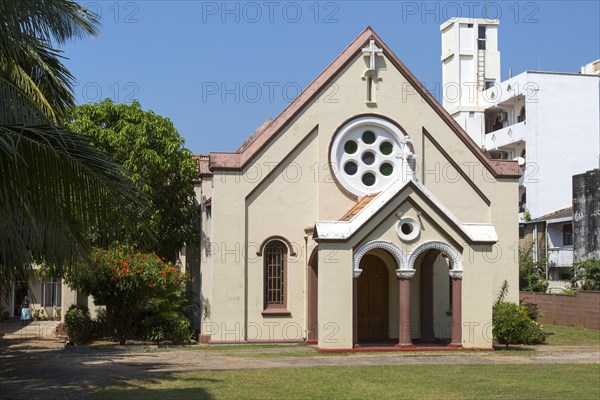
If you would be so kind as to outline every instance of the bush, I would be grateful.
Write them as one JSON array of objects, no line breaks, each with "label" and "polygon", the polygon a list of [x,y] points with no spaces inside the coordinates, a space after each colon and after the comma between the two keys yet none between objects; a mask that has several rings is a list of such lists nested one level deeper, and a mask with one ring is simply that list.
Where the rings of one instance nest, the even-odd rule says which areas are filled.
[{"label": "bush", "polygon": [[546,292],[549,285],[548,281],[544,279],[541,273],[544,269],[546,264],[545,260],[534,261],[532,253],[533,245],[532,245],[527,248],[519,250],[519,287],[521,291],[540,292]]},{"label": "bush", "polygon": [[67,333],[69,340],[72,344],[79,345],[86,344],[91,340],[92,332],[92,319],[91,319],[88,307],[82,306],[72,305],[67,311],[65,315],[65,323],[67,327]]},{"label": "bush", "polygon": [[92,265],[83,265],[69,274],[66,279],[67,284],[72,288],[79,290],[84,294],[93,296],[97,304],[105,304],[110,327],[114,327],[114,333],[121,344],[125,344],[126,339],[135,336],[138,326],[144,315],[144,308],[151,299],[165,298],[173,293],[179,292],[189,280],[188,276],[182,273],[178,267],[154,254],[145,254],[136,252],[130,247],[123,246],[104,250],[96,248],[91,251]]},{"label": "bush", "polygon": [[542,326],[530,318],[528,307],[517,304],[504,301],[508,286],[505,280],[500,294],[496,302],[493,307],[493,335],[497,342],[506,346],[507,349],[510,344],[538,344],[545,343],[546,335],[543,331]]},{"label": "bush", "polygon": [[572,268],[573,273],[572,282],[573,286],[579,286],[583,290],[589,290],[593,291],[600,290],[600,260],[596,259],[591,259],[574,264]]},{"label": "bush", "polygon": [[92,320],[91,328],[91,332],[94,337],[100,338],[104,338],[108,336],[108,325],[106,312],[103,308],[97,312],[96,318]]},{"label": "bush", "polygon": [[189,308],[189,300],[179,293],[173,293],[167,297],[160,299],[154,299],[148,303],[148,315],[144,320],[143,325],[146,339],[155,342],[157,345],[165,341],[169,341],[173,343],[184,343],[190,341],[192,334],[192,327],[189,319],[185,314]]}]

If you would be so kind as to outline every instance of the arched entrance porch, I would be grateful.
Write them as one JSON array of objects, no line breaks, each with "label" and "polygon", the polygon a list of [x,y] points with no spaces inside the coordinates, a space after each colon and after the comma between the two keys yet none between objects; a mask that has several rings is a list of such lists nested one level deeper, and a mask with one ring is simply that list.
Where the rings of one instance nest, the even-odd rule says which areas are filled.
[{"label": "arched entrance porch", "polygon": [[462,275],[463,269],[460,253],[453,247],[446,243],[435,241],[430,241],[418,245],[408,258],[405,269],[398,272],[400,280],[400,337],[399,346],[413,346],[413,331],[418,342],[427,343],[446,341],[452,346],[462,346]]},{"label": "arched entrance porch", "polygon": [[380,345],[389,344],[394,345],[398,342],[399,332],[399,291],[396,272],[404,262],[403,254],[397,247],[390,243],[381,241],[374,241],[363,246],[356,251],[354,256],[353,317],[353,341],[356,347],[376,344]]}]

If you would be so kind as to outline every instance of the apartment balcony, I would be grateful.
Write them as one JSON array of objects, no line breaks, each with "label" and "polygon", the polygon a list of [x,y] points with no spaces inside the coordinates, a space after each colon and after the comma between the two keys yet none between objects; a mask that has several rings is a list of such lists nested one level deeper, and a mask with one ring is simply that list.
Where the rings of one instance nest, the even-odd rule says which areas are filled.
[{"label": "apartment balcony", "polygon": [[521,122],[517,123],[495,131],[490,132],[485,135],[485,148],[489,150],[501,148],[501,147],[522,141],[525,141],[526,127],[526,120]]},{"label": "apartment balcony", "polygon": [[573,264],[573,248],[570,247],[566,248],[548,248],[548,267],[571,267]]}]

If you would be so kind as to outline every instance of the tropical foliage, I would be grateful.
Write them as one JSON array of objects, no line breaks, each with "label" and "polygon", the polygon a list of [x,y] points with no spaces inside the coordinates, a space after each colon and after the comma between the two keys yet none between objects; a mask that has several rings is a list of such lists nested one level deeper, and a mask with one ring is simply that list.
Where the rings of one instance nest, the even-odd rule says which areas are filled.
[{"label": "tropical foliage", "polygon": [[[189,277],[181,272],[175,265],[151,253],[139,253],[128,247],[118,247],[106,250],[98,248],[92,250],[92,265],[83,265],[66,276],[66,281],[68,285],[84,294],[94,296],[94,303],[105,305],[108,317],[114,324],[115,334],[123,345],[126,339],[136,335],[135,327],[152,314],[147,312],[156,299],[167,299],[176,297],[183,287],[189,281]],[[178,319],[179,315],[164,317],[168,320]]]},{"label": "tropical foliage", "polygon": [[508,283],[504,281],[501,291],[493,307],[492,321],[493,325],[493,334],[496,341],[506,347],[512,344],[538,344],[546,342],[546,335],[543,330],[543,327],[534,320],[529,317],[530,307],[505,301],[505,299],[508,289]]},{"label": "tropical foliage", "polygon": [[87,138],[56,127],[61,125],[61,118],[74,103],[71,87],[73,78],[62,64],[60,51],[53,47],[53,41],[59,45],[70,39],[96,34],[98,26],[97,17],[72,0],[54,0],[22,1],[0,0],[0,183],[0,284],[0,294],[6,294],[7,282],[28,281],[32,274],[31,263],[36,260],[67,267],[88,254],[90,240],[100,244],[112,242],[121,235],[121,229],[128,230],[144,217],[147,201],[125,176],[121,168],[104,154],[89,144]]},{"label": "tropical foliage", "polygon": [[197,209],[193,187],[193,181],[197,176],[197,166],[190,151],[183,147],[184,141],[175,128],[170,120],[150,111],[144,111],[138,102],[127,104],[114,104],[109,98],[99,103],[78,106],[69,125],[70,129],[89,138],[95,147],[111,155],[113,159],[127,169],[131,182],[149,198],[147,206],[155,210],[148,218],[139,221],[127,238],[129,243],[139,246],[139,239],[145,237],[148,231],[156,232],[156,240],[151,243],[148,239],[144,250],[154,252],[173,260],[184,243],[194,240],[198,230],[195,223]]},{"label": "tropical foliage", "polygon": [[572,280],[573,287],[578,287],[582,290],[589,290],[596,291],[600,290],[600,260],[596,259],[591,259],[574,264],[572,268],[573,275]]},{"label": "tropical foliage", "polygon": [[549,285],[548,281],[543,276],[541,272],[545,267],[547,261],[543,260],[534,261],[532,253],[533,246],[531,246],[519,250],[519,288],[521,291],[540,292],[546,292]]},{"label": "tropical foliage", "polygon": [[99,28],[99,17],[72,0],[0,0],[0,77],[16,86],[54,125],[61,125],[66,111],[76,103],[72,91],[74,78],[61,61],[62,53],[57,47],[73,39],[97,35]]}]

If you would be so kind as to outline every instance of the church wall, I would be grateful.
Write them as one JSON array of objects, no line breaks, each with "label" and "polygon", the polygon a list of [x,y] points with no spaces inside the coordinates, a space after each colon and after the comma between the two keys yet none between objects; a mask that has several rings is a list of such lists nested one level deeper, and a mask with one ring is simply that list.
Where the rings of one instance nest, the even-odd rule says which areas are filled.
[{"label": "church wall", "polygon": [[[384,115],[396,121],[414,139],[414,151],[421,158],[423,154],[423,125],[489,199],[493,199],[491,207],[487,206],[466,182],[449,183],[441,174],[438,182],[425,175],[427,187],[463,222],[494,223],[501,240],[498,244],[503,250],[501,261],[493,263],[487,261],[489,250],[484,246],[475,246],[473,251],[457,237],[465,249],[463,256],[465,271],[463,279],[463,322],[478,322],[479,333],[471,340],[465,329],[463,340],[465,347],[490,347],[481,334],[484,324],[491,321],[492,291],[507,277],[514,284],[517,272],[514,260],[507,256],[511,242],[517,243],[516,224],[512,223],[516,212],[517,186],[513,180],[497,181],[439,116],[414,90],[388,60],[382,57],[378,61],[380,81],[375,106],[365,105],[366,83],[361,78],[366,68],[365,60],[360,54],[333,81],[329,88],[294,118],[286,128],[260,152],[242,172],[215,171],[212,207],[211,232],[212,250],[205,267],[212,270],[212,277],[204,288],[213,287],[210,312],[211,331],[217,330],[220,334],[213,334],[213,340],[243,340],[243,326],[245,322],[266,321],[260,313],[262,306],[262,259],[255,256],[256,248],[251,246],[274,234],[284,235],[292,242],[303,244],[304,228],[318,220],[338,220],[357,200],[342,192],[331,176],[328,164],[330,142],[335,131],[348,119],[358,114],[373,113]],[[336,244],[338,251],[323,248],[319,253],[319,346],[331,348],[352,347],[352,252],[349,244]],[[305,254],[297,266],[290,262],[288,279],[303,285],[289,285],[291,321],[305,327]],[[302,176],[295,184],[288,184],[280,173],[270,176],[269,172],[304,140],[291,159],[298,165],[286,169],[288,177],[299,167]],[[425,161],[446,165],[447,161],[429,144],[425,144]],[[371,237],[398,242],[394,224],[384,232],[375,231]],[[336,323],[338,341],[325,343],[325,338],[332,334],[324,326],[328,322]],[[420,241],[439,237],[432,228],[423,231]],[[453,231],[442,218],[428,214],[447,232]],[[275,180],[250,195],[259,183],[269,176]],[[245,301],[246,286],[248,290],[248,307],[246,316]],[[447,174],[456,177],[451,167],[447,167]],[[423,171],[418,169],[417,178],[423,180]],[[264,222],[276,219],[277,226]],[[306,137],[316,130],[315,139]],[[369,231],[375,222],[371,221],[365,231]],[[275,339],[285,339],[281,331]],[[331,258],[328,263],[321,260],[327,256]],[[246,265],[250,280],[246,282]],[[413,288],[413,297],[419,292]],[[424,210],[432,211],[424,204]]]},{"label": "church wall", "polygon": [[319,320],[318,347],[322,349],[349,349],[353,347],[353,298],[352,251],[348,243],[325,243],[320,245],[319,256],[319,272],[318,287],[319,297],[318,310]]},{"label": "church wall", "polygon": [[[294,166],[280,171],[263,183],[255,193],[247,199],[247,218],[249,249],[247,260],[248,266],[248,322],[260,326],[263,332],[261,340],[269,340],[267,327],[272,326],[272,333],[276,340],[303,340],[306,336],[306,288],[307,260],[304,228],[313,225],[317,211],[318,196],[316,190],[316,185],[309,174],[302,174],[302,170],[295,166],[307,165],[314,161],[317,150],[316,133],[289,157],[289,163]],[[287,277],[287,309],[292,315],[283,317],[263,316],[264,302],[263,294],[264,286],[264,260],[262,256],[257,256],[256,251],[265,240],[273,236],[282,236],[289,240],[296,255],[292,256],[288,252]]]}]

